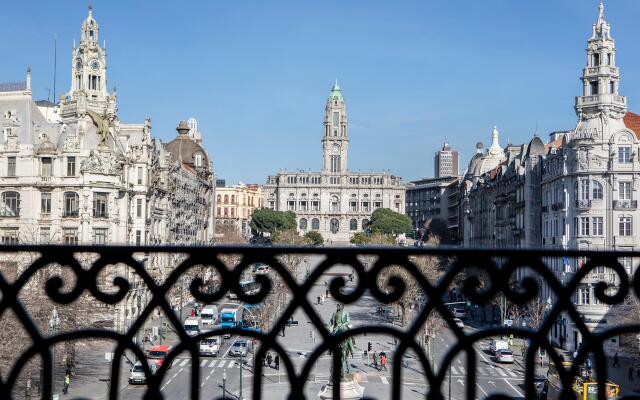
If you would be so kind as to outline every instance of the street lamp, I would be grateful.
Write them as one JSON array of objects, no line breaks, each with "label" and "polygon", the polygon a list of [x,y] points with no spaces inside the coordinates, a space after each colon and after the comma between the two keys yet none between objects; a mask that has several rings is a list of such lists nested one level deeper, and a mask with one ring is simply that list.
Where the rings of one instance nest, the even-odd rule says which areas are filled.
[{"label": "street lamp", "polygon": [[[52,315],[49,321],[49,335],[54,337],[58,333],[60,325],[60,320],[57,309],[58,308],[54,307],[52,313]],[[55,342],[52,346],[51,370],[52,382],[52,393],[55,393],[55,375],[54,371],[55,367]]]}]

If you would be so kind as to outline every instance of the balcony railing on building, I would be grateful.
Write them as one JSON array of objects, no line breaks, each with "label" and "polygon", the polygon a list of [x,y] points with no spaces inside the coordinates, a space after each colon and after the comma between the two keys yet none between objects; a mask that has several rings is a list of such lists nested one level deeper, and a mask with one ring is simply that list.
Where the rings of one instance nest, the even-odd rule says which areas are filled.
[{"label": "balcony railing on building", "polygon": [[637,200],[614,200],[613,203],[613,208],[616,209],[637,209]]},{"label": "balcony railing on building", "polygon": [[[19,398],[25,390],[21,379],[35,361],[44,378],[40,397],[51,399],[55,383],[52,350],[64,343],[93,338],[114,340],[114,350],[104,388],[113,400],[123,396],[122,373],[128,359],[146,360],[143,343],[134,338],[159,311],[165,315],[167,325],[179,337],[154,375],[143,361],[147,385],[140,388],[140,398],[153,399],[169,398],[163,392],[164,384],[175,373],[168,370],[178,355],[191,358],[190,377],[182,398],[202,399],[201,358],[197,346],[202,339],[226,334],[239,335],[256,340],[249,378],[253,399],[268,398],[264,360],[268,352],[277,353],[291,399],[318,398],[317,390],[312,390],[316,374],[325,374],[334,386],[333,399],[338,399],[341,385],[351,384],[340,379],[342,347],[348,338],[357,337],[357,352],[347,357],[359,363],[367,360],[366,343],[376,334],[390,337],[388,385],[392,399],[401,399],[413,388],[428,399],[444,399],[452,365],[465,370],[456,380],[458,398],[474,399],[486,397],[478,389],[478,351],[485,349],[488,338],[513,335],[528,343],[518,360],[525,370],[517,389],[526,399],[541,399],[537,379],[541,350],[545,351],[556,394],[562,398],[574,398],[574,379],[583,373],[587,357],[593,365],[590,377],[594,383],[594,398],[605,400],[605,385],[610,376],[610,338],[640,332],[640,324],[606,324],[593,331],[577,312],[576,293],[585,288],[584,281],[589,279],[589,292],[581,292],[581,299],[614,307],[638,296],[640,272],[631,277],[619,259],[640,259],[640,252],[602,252],[554,249],[550,250],[465,249],[445,247],[374,248],[296,247],[133,247],[0,245],[0,261],[26,254],[30,256],[14,277],[10,277],[0,262],[0,318],[12,313],[18,317],[17,324],[30,337],[0,382],[0,398]],[[261,331],[219,326],[190,337],[173,307],[181,296],[187,294],[203,305],[224,300],[231,293],[243,304],[251,305],[263,304],[277,297],[263,318]],[[47,331],[25,304],[25,294],[36,285],[42,289],[38,302],[47,302],[61,310],[86,295],[112,309],[124,307],[119,330],[69,327],[68,331]],[[385,322],[376,314],[354,317],[344,330],[331,331],[309,292],[319,288],[338,304],[373,304],[373,311],[381,304],[392,305],[398,314],[392,324]],[[473,329],[462,329],[453,318],[461,307],[470,314],[486,308],[494,309],[496,297],[502,299],[514,313],[528,310],[519,324],[483,324],[479,318],[468,317]],[[282,340],[281,333],[295,314],[308,317],[309,328],[318,332],[308,352],[292,351],[292,339]],[[567,318],[582,338],[571,364],[567,364],[559,347],[568,343],[557,339],[557,321]],[[257,265],[269,265],[272,272],[252,277],[259,287],[249,294],[240,282]],[[163,278],[154,275],[154,255],[180,260]],[[453,340],[446,350],[441,344],[441,331],[425,331],[437,313],[438,325],[452,331]],[[408,356],[423,380],[409,388],[404,381]],[[566,265],[580,265],[573,274],[561,273],[552,259]],[[315,267],[302,272],[297,270],[313,258]],[[432,358],[433,346],[442,346],[442,357]],[[331,365],[317,364],[324,355],[331,359]],[[378,398],[374,385],[365,398]],[[243,397],[226,392],[225,398]],[[537,323],[531,322],[537,306]]]}]

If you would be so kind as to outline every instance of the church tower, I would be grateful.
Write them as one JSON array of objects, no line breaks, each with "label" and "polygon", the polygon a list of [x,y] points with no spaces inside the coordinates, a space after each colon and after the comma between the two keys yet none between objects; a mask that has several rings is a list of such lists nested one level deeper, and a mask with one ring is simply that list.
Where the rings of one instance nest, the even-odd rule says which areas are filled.
[{"label": "church tower", "polygon": [[604,118],[622,119],[627,110],[626,97],[619,95],[620,70],[616,65],[616,52],[614,40],[611,36],[611,29],[604,17],[604,5],[600,2],[598,19],[592,28],[592,33],[587,46],[587,64],[583,71],[581,79],[583,83],[583,95],[576,97],[575,109],[580,121],[600,116]]},{"label": "church tower", "polygon": [[326,104],[325,109],[323,147],[323,173],[334,174],[342,173],[347,171],[347,163],[349,139],[348,138],[346,106],[339,86],[336,80]]}]

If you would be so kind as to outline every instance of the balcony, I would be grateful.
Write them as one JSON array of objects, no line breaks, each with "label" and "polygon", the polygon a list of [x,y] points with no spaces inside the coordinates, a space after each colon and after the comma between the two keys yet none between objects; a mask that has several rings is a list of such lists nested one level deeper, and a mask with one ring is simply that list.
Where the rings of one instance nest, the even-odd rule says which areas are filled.
[{"label": "balcony", "polygon": [[554,203],[552,206],[552,210],[555,211],[561,211],[565,209],[563,201],[558,203]]},{"label": "balcony", "polygon": [[575,201],[575,207],[578,209],[587,209],[591,208],[591,200],[581,199]]},{"label": "balcony", "polygon": [[[33,261],[17,279],[3,280],[0,316],[16,314],[14,334],[24,338],[24,345],[13,352],[19,361],[8,365],[7,377],[0,389],[1,398],[21,398],[29,387],[31,398],[54,398],[61,392],[62,354],[70,343],[90,338],[108,340],[113,345],[106,362],[104,352],[77,351],[69,398],[133,398],[158,399],[220,398],[254,398],[271,398],[277,388],[278,398],[315,399],[323,384],[330,380],[336,400],[341,387],[357,382],[356,375],[368,377],[359,383],[367,389],[366,398],[379,398],[381,387],[395,400],[408,398],[447,399],[447,381],[455,373],[455,384],[451,386],[452,399],[487,398],[480,393],[487,384],[487,369],[499,369],[493,380],[501,391],[527,399],[537,399],[534,377],[541,347],[549,356],[543,359],[563,372],[553,381],[572,396],[572,383],[587,355],[595,353],[594,368],[601,383],[607,381],[610,361],[602,357],[609,335],[619,335],[621,326],[607,316],[608,324],[591,334],[582,319],[571,320],[584,333],[583,344],[572,367],[563,370],[560,351],[547,340],[562,312],[574,313],[580,308],[573,301],[584,277],[611,281],[611,274],[593,274],[598,267],[618,272],[616,280],[624,282],[616,296],[607,299],[612,304],[634,295],[628,284],[639,276],[629,277],[618,263],[618,257],[640,257],[640,252],[607,252],[551,250],[466,249],[449,247],[285,247],[221,246],[209,247],[147,246],[131,247],[7,245],[0,247],[0,258],[17,258],[26,252]],[[543,295],[542,287],[529,280],[526,285],[511,286],[523,267],[527,278],[547,285],[554,299],[548,302],[539,321],[529,327],[483,324],[480,315],[470,313],[465,323],[478,328],[471,331],[458,328],[447,302],[472,303],[471,310],[493,309],[494,295],[501,295],[508,303],[525,305]],[[176,308],[185,293],[201,303],[223,302],[232,293],[241,304],[255,304],[246,320],[257,324],[216,326],[189,337]],[[477,351],[486,347],[486,337],[512,334],[530,341],[524,356],[515,351],[517,363],[507,369],[479,359]],[[89,327],[67,322],[86,293],[114,314],[123,317],[120,327]],[[249,339],[252,347],[246,357],[201,357],[197,348],[202,339],[227,334]],[[545,261],[565,257],[591,259],[572,277],[559,281]],[[154,375],[147,366],[147,351],[158,340],[148,323],[161,327],[169,350]],[[180,259],[179,264],[162,279],[141,261],[142,254]],[[128,386],[129,360],[141,359],[147,385]],[[372,351],[386,351],[389,371],[385,373],[372,368],[367,342],[374,344]],[[239,285],[240,277],[251,274],[255,264],[267,264],[271,270],[261,275],[251,275],[258,288]],[[106,268],[121,266],[136,272],[128,278],[105,279]],[[52,263],[69,266],[65,274],[42,278]],[[349,304],[350,324],[345,313],[329,319],[335,303]],[[441,316],[436,328],[426,336],[421,329],[437,313]],[[265,366],[266,353],[279,354],[279,369]],[[430,260],[446,263],[435,277],[431,275]],[[330,304],[318,305],[314,296],[327,293]],[[243,379],[252,396],[243,395],[237,380]],[[313,269],[296,268],[313,259],[319,261]],[[28,295],[35,296],[44,308],[34,309]],[[625,332],[639,332],[640,325],[624,325]],[[42,291],[29,294],[36,280]],[[100,313],[103,307],[91,306],[91,313]],[[407,391],[408,375],[416,377]],[[43,389],[35,394],[41,376]],[[519,375],[507,375],[517,367]],[[449,289],[454,285],[458,291],[452,295]],[[159,310],[165,317],[153,318]],[[217,279],[208,280],[214,271]],[[517,379],[513,386],[506,380]],[[344,352],[349,345],[354,352]]]},{"label": "balcony", "polygon": [[614,200],[613,203],[613,207],[615,210],[632,209],[637,209],[637,200]]},{"label": "balcony", "polygon": [[77,210],[64,210],[62,214],[62,217],[65,218],[75,218],[79,217],[79,211]]}]

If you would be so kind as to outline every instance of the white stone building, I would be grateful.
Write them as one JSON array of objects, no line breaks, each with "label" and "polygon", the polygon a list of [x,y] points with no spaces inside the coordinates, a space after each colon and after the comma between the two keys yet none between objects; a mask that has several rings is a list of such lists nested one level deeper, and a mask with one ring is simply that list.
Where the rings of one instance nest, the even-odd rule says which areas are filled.
[{"label": "white stone building", "polygon": [[269,176],[263,189],[266,206],[275,210],[296,212],[298,231],[302,234],[312,230],[320,232],[328,242],[348,242],[354,233],[362,231],[370,219],[372,212],[378,208],[388,208],[399,213],[404,213],[405,205],[405,185],[399,177],[386,173],[366,173],[349,171],[347,167],[349,139],[346,105],[337,81],[331,91],[325,107],[323,146],[323,169],[319,172],[294,172],[280,171],[277,175]]},{"label": "white stone building", "polygon": [[[576,97],[575,108],[578,119],[575,129],[566,133],[546,158],[542,184],[542,206],[543,242],[545,246],[593,250],[637,250],[639,245],[640,215],[638,205],[640,178],[639,138],[640,116],[627,112],[627,98],[619,94],[620,71],[616,63],[616,50],[610,27],[604,17],[604,8],[601,3],[598,17],[587,44],[587,62],[581,78],[583,85],[582,95]],[[596,330],[607,326],[609,307],[597,300],[594,291],[596,282],[603,280],[616,286],[619,278],[612,271],[601,267],[584,279],[575,296],[575,303],[588,328]],[[566,348],[574,350],[582,341],[581,335],[567,315],[557,321],[551,337],[557,343],[564,343]],[[583,265],[584,259],[549,260],[560,280],[565,281]],[[635,264],[629,256],[619,260],[629,274],[633,273]],[[615,338],[608,344],[612,349],[618,347]],[[547,294],[553,301],[554,293]]]},{"label": "white stone building", "polygon": [[[107,52],[99,43],[99,27],[90,10],[82,25],[80,42],[72,50],[71,89],[66,95],[61,96],[59,106],[46,102],[34,102],[31,91],[31,73],[28,68],[25,83],[0,85],[0,242],[5,243],[117,244],[143,245],[153,243],[176,243],[189,244],[207,242],[213,237],[211,229],[212,187],[212,172],[204,149],[191,138],[183,141],[181,137],[166,145],[151,138],[151,123],[149,119],[139,124],[126,124],[119,119],[117,109],[117,95],[107,91]],[[115,329],[124,329],[137,315],[148,297],[141,281],[124,266],[117,266],[109,274],[126,276],[134,287],[115,312]],[[174,266],[169,262],[159,262],[152,254],[139,259],[151,273],[163,275]],[[17,271],[25,266],[20,263],[0,260],[0,269]],[[170,230],[182,222],[187,227],[186,239],[180,239]],[[173,201],[172,197],[185,195],[190,198],[195,196],[195,202]],[[187,188],[185,184],[193,175],[196,185]],[[180,147],[173,144],[178,142],[187,144]],[[189,214],[177,218],[178,213]],[[181,183],[186,188],[175,188]],[[168,200],[162,200],[163,192]]]}]

